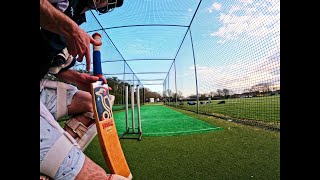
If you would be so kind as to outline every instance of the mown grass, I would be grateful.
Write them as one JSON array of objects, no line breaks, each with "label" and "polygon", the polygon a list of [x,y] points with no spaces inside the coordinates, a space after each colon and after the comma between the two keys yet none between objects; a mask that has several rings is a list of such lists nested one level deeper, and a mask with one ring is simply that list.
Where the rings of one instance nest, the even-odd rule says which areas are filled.
[{"label": "mown grass", "polygon": [[[225,104],[219,104],[217,103],[223,100],[212,100],[211,103],[199,104],[199,109],[200,113],[216,115],[222,115],[231,117],[236,118],[253,120],[278,123],[280,122],[280,95],[276,95],[274,96],[263,97],[243,98],[225,99]],[[178,108],[189,110],[196,112],[197,110],[197,105],[187,105],[187,102],[183,102],[183,105],[178,105]],[[175,106],[175,103],[170,103],[171,106]]]},{"label": "mown grass", "polygon": [[[248,179],[258,179],[275,180],[280,179],[280,132],[276,131],[270,131],[234,123],[212,117],[210,117],[179,109],[174,109],[216,126],[222,127],[223,130],[199,134],[183,135],[164,137],[142,137],[141,141],[133,139],[121,139],[120,142],[132,173],[135,180],[162,180],[167,179],[184,180],[221,179],[225,180]],[[95,137],[84,153],[109,172],[103,159],[97,137]]]}]

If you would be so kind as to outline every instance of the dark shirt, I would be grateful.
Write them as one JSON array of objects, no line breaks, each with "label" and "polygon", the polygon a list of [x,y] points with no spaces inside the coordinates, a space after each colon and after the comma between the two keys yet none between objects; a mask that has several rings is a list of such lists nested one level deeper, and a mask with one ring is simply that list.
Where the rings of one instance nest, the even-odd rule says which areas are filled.
[{"label": "dark shirt", "polygon": [[[46,75],[49,69],[52,65],[52,60],[54,56],[55,56],[63,50],[66,46],[66,42],[63,37],[59,35],[46,30],[42,28],[40,30],[40,62],[40,80]],[[64,13],[79,25],[86,21],[86,19],[85,14],[80,14],[83,10],[86,5],[83,0],[69,0],[69,4],[68,8],[64,11]]]}]

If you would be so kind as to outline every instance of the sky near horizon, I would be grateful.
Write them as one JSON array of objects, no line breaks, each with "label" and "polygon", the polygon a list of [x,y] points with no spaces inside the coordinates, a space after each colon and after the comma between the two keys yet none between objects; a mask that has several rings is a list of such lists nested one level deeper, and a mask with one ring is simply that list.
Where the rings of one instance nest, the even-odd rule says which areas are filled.
[{"label": "sky near horizon", "polygon": [[[196,0],[178,0],[174,1],[168,0],[124,0],[124,5],[110,13],[99,15],[94,11],[86,13],[87,22],[80,26],[91,34],[95,32],[101,32],[103,39],[103,44],[101,49],[102,61],[107,61],[102,64],[103,72],[122,79],[133,78],[140,79],[142,84],[160,84],[164,83],[164,87],[174,92],[179,90],[185,97],[196,93],[195,68],[197,72],[198,88],[199,93],[207,93],[221,89],[226,88],[235,93],[241,93],[246,89],[261,83],[269,83],[274,89],[280,89],[280,1],[268,0],[232,0],[228,1],[222,0],[203,0],[189,28],[190,23],[200,1]],[[146,87],[161,94],[163,90],[163,85],[143,85]],[[137,25],[161,25],[159,24],[174,25],[176,26],[134,26]],[[136,72],[135,78],[129,74],[122,75],[124,71],[128,73]],[[132,26],[128,27],[114,28],[121,26]],[[106,28],[103,32],[101,25]],[[152,74],[147,72],[159,72]],[[95,19],[99,19],[100,24]]]}]

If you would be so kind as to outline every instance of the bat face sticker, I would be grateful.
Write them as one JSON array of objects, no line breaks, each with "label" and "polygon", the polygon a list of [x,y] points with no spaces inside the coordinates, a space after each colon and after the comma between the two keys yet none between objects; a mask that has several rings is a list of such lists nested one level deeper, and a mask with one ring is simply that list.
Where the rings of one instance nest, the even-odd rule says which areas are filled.
[{"label": "bat face sticker", "polygon": [[94,87],[94,92],[96,104],[98,114],[100,121],[101,121],[112,118],[113,116],[111,105],[111,101],[109,97],[109,91],[107,88],[103,87],[96,87],[95,89]]}]

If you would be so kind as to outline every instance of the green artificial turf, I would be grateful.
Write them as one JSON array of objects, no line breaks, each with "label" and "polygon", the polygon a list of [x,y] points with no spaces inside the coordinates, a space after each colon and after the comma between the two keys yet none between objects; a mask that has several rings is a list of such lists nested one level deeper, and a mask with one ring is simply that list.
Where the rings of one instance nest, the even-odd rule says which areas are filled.
[{"label": "green artificial turf", "polygon": [[[161,105],[144,105],[146,106],[141,106],[140,110],[141,118],[141,124],[143,136],[166,136],[188,134],[197,133],[201,133],[211,131],[220,130],[221,128],[199,120],[195,118]],[[114,113],[114,117],[117,129],[119,135],[124,133],[126,130],[125,112]],[[136,108],[134,112],[135,117],[134,122],[135,120],[135,132],[138,132],[138,113]],[[132,128],[132,112],[129,108],[128,116],[128,120],[129,128]],[[132,129],[129,131],[132,132]]]}]

